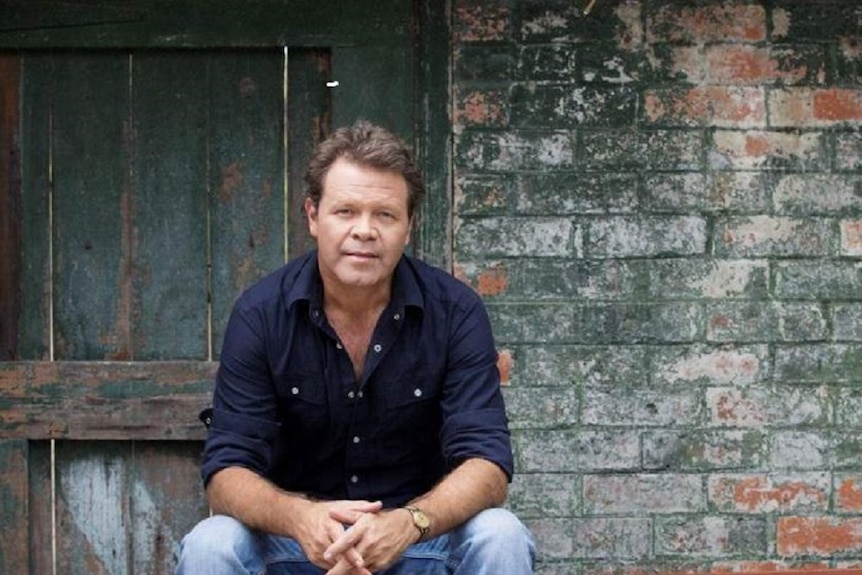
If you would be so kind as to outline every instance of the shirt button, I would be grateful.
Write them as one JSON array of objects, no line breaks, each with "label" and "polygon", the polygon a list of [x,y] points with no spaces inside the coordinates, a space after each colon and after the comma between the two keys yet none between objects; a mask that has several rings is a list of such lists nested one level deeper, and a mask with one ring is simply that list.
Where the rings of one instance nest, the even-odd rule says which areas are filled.
[{"label": "shirt button", "polygon": [[401,314],[397,313],[395,315],[394,313],[393,319],[396,321],[400,320],[400,315]]},{"label": "shirt button", "polygon": [[382,346],[379,344],[375,344],[373,348],[375,352],[379,353],[382,349]]},{"label": "shirt button", "polygon": [[358,393],[357,391],[357,395],[359,398],[363,398],[364,394],[363,391],[359,391]]},{"label": "shirt button", "polygon": [[414,390],[414,396],[417,397],[421,397],[422,395],[422,390],[418,388]]},{"label": "shirt button", "polygon": [[360,437],[358,436],[354,436],[353,438],[353,442],[354,444],[358,444],[360,441]]},{"label": "shirt button", "polygon": [[341,343],[339,342],[336,343],[336,348],[340,350],[344,348],[343,347]]},{"label": "shirt button", "polygon": [[294,395],[298,395],[300,390],[299,389],[298,387],[292,387],[291,392]]},{"label": "shirt button", "polygon": [[355,396],[355,392],[353,391],[349,391],[347,394],[348,398],[353,399]]},{"label": "shirt button", "polygon": [[350,478],[351,483],[358,483],[359,479],[358,476],[354,475]]}]

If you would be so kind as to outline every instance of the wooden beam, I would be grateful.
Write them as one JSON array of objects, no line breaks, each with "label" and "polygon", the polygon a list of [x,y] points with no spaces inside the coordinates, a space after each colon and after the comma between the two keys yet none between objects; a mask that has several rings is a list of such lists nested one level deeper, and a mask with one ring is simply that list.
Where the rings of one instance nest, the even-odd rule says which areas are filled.
[{"label": "wooden beam", "polygon": [[21,61],[18,55],[0,55],[0,361],[17,359],[19,351],[18,345],[21,302],[20,292],[21,270],[21,223],[22,219],[21,192],[19,115],[20,73]]},{"label": "wooden beam", "polygon": [[205,428],[198,418],[199,411],[210,405],[214,377],[217,366],[215,362],[174,361],[152,362],[86,362],[18,362],[0,363],[0,389],[4,390],[0,403],[0,439],[102,439],[125,440],[192,440],[205,438]]}]

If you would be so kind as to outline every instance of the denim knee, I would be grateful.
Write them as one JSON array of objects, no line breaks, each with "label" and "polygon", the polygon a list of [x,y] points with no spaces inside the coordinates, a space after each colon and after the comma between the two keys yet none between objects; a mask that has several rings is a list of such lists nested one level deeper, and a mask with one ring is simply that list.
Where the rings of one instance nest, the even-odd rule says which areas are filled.
[{"label": "denim knee", "polygon": [[191,575],[201,573],[209,575],[218,575],[241,572],[255,573],[259,568],[251,564],[259,560],[253,551],[257,546],[257,541],[253,534],[245,525],[233,518],[222,515],[216,515],[200,521],[181,541],[178,549],[176,575]]}]

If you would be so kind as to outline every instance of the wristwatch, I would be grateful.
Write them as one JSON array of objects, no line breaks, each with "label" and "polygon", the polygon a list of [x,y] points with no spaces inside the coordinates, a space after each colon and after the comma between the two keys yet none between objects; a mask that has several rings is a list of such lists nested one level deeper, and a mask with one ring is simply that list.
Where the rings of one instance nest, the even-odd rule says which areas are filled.
[{"label": "wristwatch", "polygon": [[424,540],[430,529],[430,518],[420,509],[414,506],[405,506],[404,509],[411,513],[414,526],[420,531],[420,541]]}]

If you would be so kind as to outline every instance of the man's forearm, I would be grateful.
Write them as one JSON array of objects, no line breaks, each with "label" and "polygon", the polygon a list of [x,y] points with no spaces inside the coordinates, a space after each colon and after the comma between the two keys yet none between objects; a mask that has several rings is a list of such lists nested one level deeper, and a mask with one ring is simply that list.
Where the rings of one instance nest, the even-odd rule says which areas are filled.
[{"label": "man's forearm", "polygon": [[485,509],[502,505],[506,499],[508,491],[508,478],[500,467],[487,460],[475,458],[467,460],[449,474],[428,493],[411,502],[431,517],[431,527],[428,537],[434,537],[452,530]]}]

